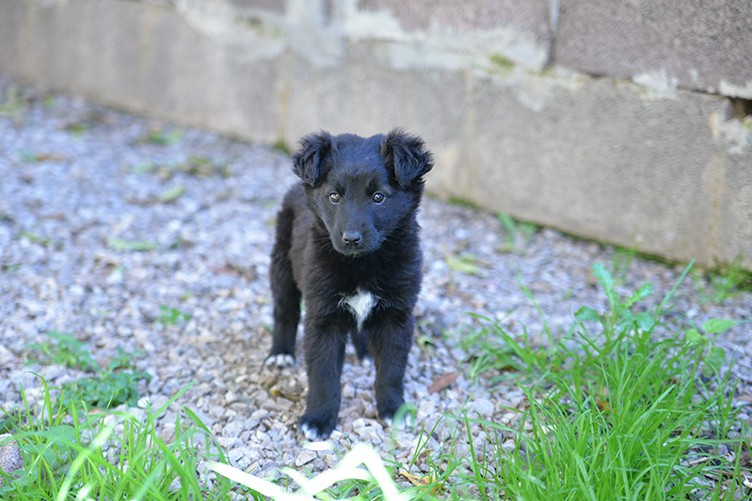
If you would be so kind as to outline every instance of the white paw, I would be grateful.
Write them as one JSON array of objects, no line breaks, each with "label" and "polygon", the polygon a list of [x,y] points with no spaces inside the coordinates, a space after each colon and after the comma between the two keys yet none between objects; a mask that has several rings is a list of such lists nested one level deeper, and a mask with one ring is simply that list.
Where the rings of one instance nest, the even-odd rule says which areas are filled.
[{"label": "white paw", "polygon": [[300,428],[306,440],[313,442],[319,442],[325,440],[329,436],[323,436],[314,428],[303,422],[300,427]]},{"label": "white paw", "polygon": [[280,369],[294,365],[295,360],[293,356],[289,354],[276,354],[274,355],[270,355],[266,360],[264,364],[267,367],[275,367]]},{"label": "white paw", "polygon": [[372,368],[374,364],[373,360],[370,356],[366,355],[361,361],[362,366],[366,368]]},{"label": "white paw", "polygon": [[414,411],[408,410],[402,414],[399,410],[394,418],[384,418],[383,420],[387,427],[392,427],[396,430],[401,431],[412,429],[416,424],[416,416]]}]

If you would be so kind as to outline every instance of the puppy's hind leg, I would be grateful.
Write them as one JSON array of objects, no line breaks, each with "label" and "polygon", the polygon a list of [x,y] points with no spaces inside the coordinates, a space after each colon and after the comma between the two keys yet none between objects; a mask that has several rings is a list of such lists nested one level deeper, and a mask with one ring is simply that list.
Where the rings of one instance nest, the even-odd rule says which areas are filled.
[{"label": "puppy's hind leg", "polygon": [[291,261],[289,253],[291,244],[292,230],[294,215],[292,209],[285,207],[278,213],[276,239],[271,257],[270,273],[273,302],[273,315],[274,321],[272,347],[264,365],[282,367],[292,365],[294,358],[295,342],[300,315],[301,293],[294,280]]},{"label": "puppy's hind leg", "polygon": [[367,336],[364,331],[355,329],[351,332],[351,336],[353,344],[355,348],[358,359],[362,364],[369,367],[372,363],[371,357],[370,357],[367,344]]}]

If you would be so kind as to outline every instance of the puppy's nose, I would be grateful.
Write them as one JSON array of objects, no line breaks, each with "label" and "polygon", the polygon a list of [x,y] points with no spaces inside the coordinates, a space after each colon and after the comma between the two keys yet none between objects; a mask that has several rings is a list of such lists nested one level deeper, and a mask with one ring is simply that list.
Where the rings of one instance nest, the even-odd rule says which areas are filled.
[{"label": "puppy's nose", "polygon": [[345,243],[349,245],[356,245],[360,243],[362,239],[362,236],[360,232],[352,231],[346,231],[342,233],[342,238]]}]

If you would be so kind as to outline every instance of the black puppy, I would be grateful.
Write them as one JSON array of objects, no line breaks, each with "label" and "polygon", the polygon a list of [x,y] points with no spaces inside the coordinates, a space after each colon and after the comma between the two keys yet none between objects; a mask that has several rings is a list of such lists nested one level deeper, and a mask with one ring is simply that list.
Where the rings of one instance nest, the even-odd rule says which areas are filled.
[{"label": "black puppy", "polygon": [[271,283],[274,305],[273,344],[266,365],[285,366],[293,362],[301,298],[305,301],[304,348],[309,388],[306,411],[300,421],[300,427],[308,439],[323,439],[329,436],[336,424],[341,400],[340,378],[347,338],[351,334],[359,358],[372,356],[376,367],[375,391],[379,416],[389,421],[403,402],[403,380],[414,328],[413,309],[420,290],[422,261],[416,216],[423,190],[423,177],[433,166],[432,156],[420,138],[396,129],[387,134],[364,138],[350,134],[333,136],[325,131],[304,137],[293,159],[293,170],[303,181],[286,194],[277,218],[276,239],[271,258]]}]

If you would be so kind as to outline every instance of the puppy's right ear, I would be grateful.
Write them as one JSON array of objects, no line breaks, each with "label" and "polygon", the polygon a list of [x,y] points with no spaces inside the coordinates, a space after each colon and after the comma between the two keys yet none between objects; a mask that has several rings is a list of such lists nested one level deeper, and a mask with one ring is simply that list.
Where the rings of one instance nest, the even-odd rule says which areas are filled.
[{"label": "puppy's right ear", "polygon": [[399,127],[388,133],[381,146],[381,155],[386,159],[387,165],[396,180],[403,189],[412,186],[422,187],[423,183],[422,176],[432,169],[433,165],[432,154],[427,150],[423,141],[420,137],[409,134]]},{"label": "puppy's right ear", "polygon": [[330,156],[333,146],[332,136],[326,130],[321,132],[303,137],[300,141],[300,147],[293,157],[293,172],[307,184],[313,187],[317,186],[323,179],[328,171],[330,164]]}]

